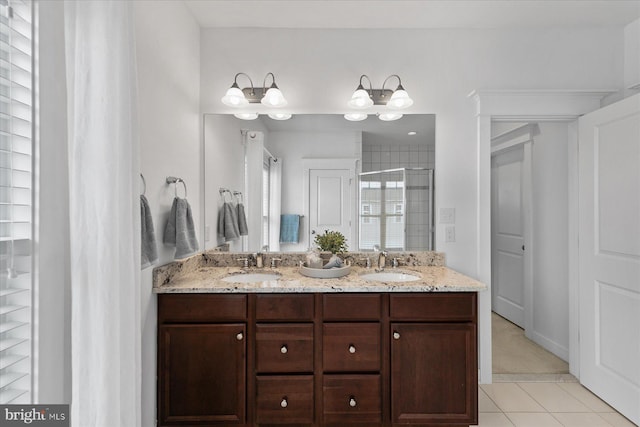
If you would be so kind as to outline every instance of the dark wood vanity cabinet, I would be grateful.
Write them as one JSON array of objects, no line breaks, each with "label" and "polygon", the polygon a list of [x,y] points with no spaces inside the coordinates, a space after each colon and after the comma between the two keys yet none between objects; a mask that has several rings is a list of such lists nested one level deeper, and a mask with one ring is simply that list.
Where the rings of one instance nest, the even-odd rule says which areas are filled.
[{"label": "dark wood vanity cabinet", "polygon": [[477,424],[477,360],[476,293],[346,294],[160,294],[158,301],[158,407],[159,425],[218,426],[339,426],[394,427],[465,426]]}]

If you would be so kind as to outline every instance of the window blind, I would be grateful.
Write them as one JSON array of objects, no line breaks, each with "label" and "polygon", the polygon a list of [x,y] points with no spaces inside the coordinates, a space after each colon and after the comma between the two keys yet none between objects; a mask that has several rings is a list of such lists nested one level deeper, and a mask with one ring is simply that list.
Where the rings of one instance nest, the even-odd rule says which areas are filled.
[{"label": "window blind", "polygon": [[0,404],[13,403],[28,403],[32,402],[33,342],[32,299],[33,277],[33,241],[32,237],[33,223],[33,140],[32,136],[33,122],[33,38],[32,5],[31,0],[0,0]]}]

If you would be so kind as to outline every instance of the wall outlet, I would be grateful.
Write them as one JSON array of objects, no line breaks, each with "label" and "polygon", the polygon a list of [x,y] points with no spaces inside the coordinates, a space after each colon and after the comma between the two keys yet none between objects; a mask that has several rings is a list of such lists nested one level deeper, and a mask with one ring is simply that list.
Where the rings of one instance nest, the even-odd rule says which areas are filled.
[{"label": "wall outlet", "polygon": [[445,228],[445,242],[454,242],[456,241],[455,236],[455,226],[448,226],[446,227]]},{"label": "wall outlet", "polygon": [[455,208],[440,208],[439,221],[442,224],[454,224],[455,222]]}]

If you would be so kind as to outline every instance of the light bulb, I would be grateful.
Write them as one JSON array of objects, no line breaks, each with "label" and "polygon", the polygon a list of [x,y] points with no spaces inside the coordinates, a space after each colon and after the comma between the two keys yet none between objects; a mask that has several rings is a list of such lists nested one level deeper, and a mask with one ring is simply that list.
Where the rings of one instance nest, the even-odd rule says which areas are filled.
[{"label": "light bulb", "polygon": [[233,115],[235,116],[235,117],[242,120],[253,120],[258,118],[258,113],[237,113]]},{"label": "light bulb", "polygon": [[360,121],[364,120],[369,116],[365,113],[348,113],[344,115],[344,118],[349,121]]},{"label": "light bulb", "polygon": [[380,120],[385,121],[392,121],[397,120],[403,117],[403,114],[398,112],[384,112],[386,113],[382,113],[378,116]]},{"label": "light bulb", "polygon": [[407,92],[400,86],[392,95],[387,104],[388,107],[392,109],[404,109],[409,107],[413,104],[413,100],[409,96]]},{"label": "light bulb", "polygon": [[371,107],[374,103],[372,99],[370,98],[369,93],[360,86],[354,93],[351,99],[347,104],[349,107],[357,109],[363,109]]},{"label": "light bulb", "polygon": [[240,107],[245,106],[249,103],[244,94],[239,88],[235,82],[227,91],[225,95],[221,100],[223,104],[232,107]]},{"label": "light bulb", "polygon": [[287,113],[269,113],[268,115],[271,119],[276,120],[287,120],[291,118],[292,116],[291,114]]},{"label": "light bulb", "polygon": [[287,105],[287,102],[282,93],[274,83],[267,91],[261,101],[262,104],[272,107],[282,107]]}]

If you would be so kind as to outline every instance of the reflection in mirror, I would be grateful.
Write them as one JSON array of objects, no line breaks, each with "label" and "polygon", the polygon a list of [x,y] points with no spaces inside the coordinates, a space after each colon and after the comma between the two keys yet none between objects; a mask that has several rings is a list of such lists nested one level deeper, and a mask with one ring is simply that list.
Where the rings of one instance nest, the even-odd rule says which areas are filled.
[{"label": "reflection in mirror", "polygon": [[[341,231],[346,237],[349,250],[373,250],[375,245],[392,250],[433,250],[433,234],[435,147],[435,115],[406,115],[397,121],[383,122],[372,116],[362,122],[348,122],[340,115],[297,115],[286,121],[276,121],[264,116],[252,121],[240,120],[231,115],[206,115],[204,120],[205,216],[205,242],[208,250],[228,242],[230,251],[272,251],[305,251],[313,244],[314,236],[327,230]],[[225,235],[218,224],[224,201],[219,192],[220,187],[242,192],[247,219],[248,235],[237,238]]]}]

